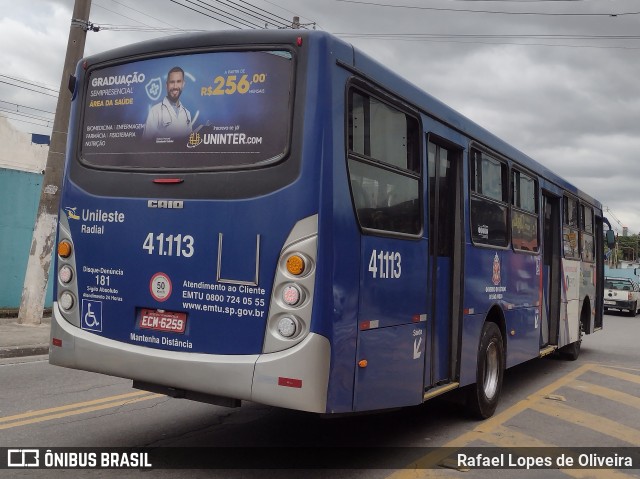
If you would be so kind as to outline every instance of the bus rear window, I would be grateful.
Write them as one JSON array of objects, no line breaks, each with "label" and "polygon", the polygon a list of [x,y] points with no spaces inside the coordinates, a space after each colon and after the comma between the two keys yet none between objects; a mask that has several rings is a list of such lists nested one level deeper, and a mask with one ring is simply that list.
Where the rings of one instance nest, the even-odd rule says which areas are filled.
[{"label": "bus rear window", "polygon": [[155,170],[225,169],[242,168],[277,162],[288,153],[293,84],[293,57],[289,51],[235,51],[191,54],[148,59],[90,70],[85,98],[80,156],[82,162],[91,167],[104,168]]}]

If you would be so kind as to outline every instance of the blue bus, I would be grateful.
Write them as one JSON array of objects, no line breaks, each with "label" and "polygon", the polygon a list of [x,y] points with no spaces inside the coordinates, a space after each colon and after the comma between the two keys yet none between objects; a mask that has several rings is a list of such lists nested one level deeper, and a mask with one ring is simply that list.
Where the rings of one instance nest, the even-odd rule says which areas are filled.
[{"label": "blue bus", "polygon": [[135,388],[232,407],[247,401],[324,414],[350,413],[416,405],[454,389],[466,387],[469,412],[482,419],[494,414],[506,368],[555,352],[577,359],[582,337],[602,328],[604,218],[601,203],[348,44],[324,32],[293,30],[201,33],[147,41],[82,59],[72,83],[73,100],[60,209],[50,363],[131,379]]}]

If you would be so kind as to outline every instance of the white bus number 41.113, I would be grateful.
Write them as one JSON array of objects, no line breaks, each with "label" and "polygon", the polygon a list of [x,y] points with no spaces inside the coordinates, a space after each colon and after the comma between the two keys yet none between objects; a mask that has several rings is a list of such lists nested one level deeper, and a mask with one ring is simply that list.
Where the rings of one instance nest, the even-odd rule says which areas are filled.
[{"label": "white bus number 41.113", "polygon": [[373,278],[388,279],[400,279],[402,270],[401,267],[401,254],[398,252],[378,251],[374,249],[371,254],[368,270],[372,275]]}]

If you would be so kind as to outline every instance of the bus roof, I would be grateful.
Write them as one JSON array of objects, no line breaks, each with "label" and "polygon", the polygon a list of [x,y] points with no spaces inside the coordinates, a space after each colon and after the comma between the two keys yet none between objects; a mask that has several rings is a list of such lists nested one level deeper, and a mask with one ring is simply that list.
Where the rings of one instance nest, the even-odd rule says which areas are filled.
[{"label": "bus roof", "polygon": [[542,178],[600,208],[601,203],[549,169],[428,93],[350,44],[326,32],[305,30],[237,30],[235,31],[217,31],[187,34],[183,34],[136,43],[97,54],[80,60],[90,65],[142,55],[165,54],[177,54],[182,51],[212,47],[222,45],[232,47],[249,44],[274,45],[286,43],[294,45],[299,37],[303,42],[314,41],[323,41],[332,46],[353,52],[349,62],[340,61],[340,65],[362,75],[375,83],[380,87],[397,96],[413,107],[473,140],[506,157],[537,174]]}]

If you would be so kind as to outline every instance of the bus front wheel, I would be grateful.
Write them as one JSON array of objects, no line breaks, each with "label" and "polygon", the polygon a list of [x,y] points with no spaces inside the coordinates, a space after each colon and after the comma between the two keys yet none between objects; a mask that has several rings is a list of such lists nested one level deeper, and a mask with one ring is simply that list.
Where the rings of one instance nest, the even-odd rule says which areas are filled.
[{"label": "bus front wheel", "polygon": [[478,352],[476,375],[476,383],[470,388],[467,398],[467,406],[474,417],[481,419],[485,419],[492,416],[496,409],[499,399],[503,378],[505,359],[503,340],[499,327],[495,323],[486,322],[483,327]]}]

